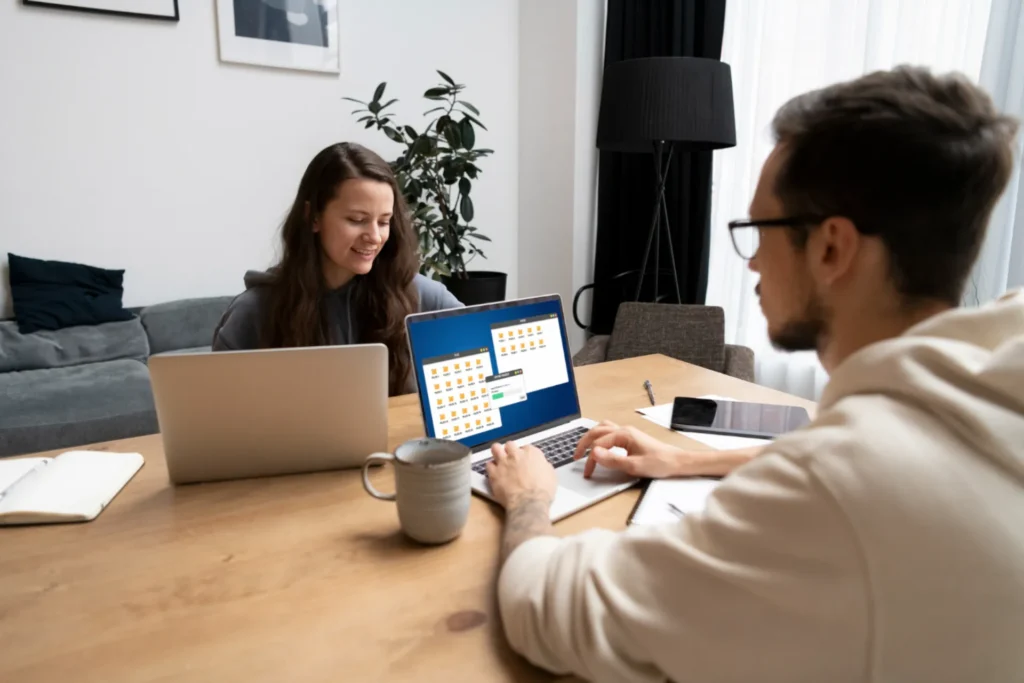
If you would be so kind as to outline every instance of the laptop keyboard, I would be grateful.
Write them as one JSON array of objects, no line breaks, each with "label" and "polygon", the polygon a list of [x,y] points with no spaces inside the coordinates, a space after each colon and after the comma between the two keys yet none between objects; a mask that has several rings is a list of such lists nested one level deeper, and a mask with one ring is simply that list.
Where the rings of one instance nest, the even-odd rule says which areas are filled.
[{"label": "laptop keyboard", "polygon": [[[572,462],[575,450],[579,442],[588,429],[584,427],[579,427],[531,444],[541,450],[548,461],[556,468]],[[483,475],[486,474],[486,463],[492,459],[490,458],[475,463],[472,467],[473,471]]]}]

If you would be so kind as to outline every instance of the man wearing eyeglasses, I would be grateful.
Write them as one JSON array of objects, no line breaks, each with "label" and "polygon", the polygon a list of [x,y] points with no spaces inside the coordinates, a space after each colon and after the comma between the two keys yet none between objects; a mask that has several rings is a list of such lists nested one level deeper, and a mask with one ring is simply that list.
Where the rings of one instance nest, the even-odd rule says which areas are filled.
[{"label": "man wearing eyeglasses", "polygon": [[[977,309],[957,308],[992,211],[1011,174],[1016,123],[996,113],[987,95],[958,75],[939,77],[915,68],[873,74],[795,98],[778,111],[772,126],[778,143],[764,165],[750,208],[751,219],[729,224],[737,251],[760,276],[758,291],[772,341],[786,350],[815,349],[831,377],[812,425],[776,440],[760,453],[725,453],[716,464],[727,475],[702,511],[673,524],[556,538],[547,518],[556,476],[542,455],[532,447],[496,446],[488,472],[493,492],[506,509],[498,603],[511,646],[541,667],[603,681],[1024,681],[1024,290]],[[585,438],[578,454],[646,477],[693,473],[688,455],[635,430],[604,424]],[[627,456],[611,456],[612,446],[624,447]]]}]

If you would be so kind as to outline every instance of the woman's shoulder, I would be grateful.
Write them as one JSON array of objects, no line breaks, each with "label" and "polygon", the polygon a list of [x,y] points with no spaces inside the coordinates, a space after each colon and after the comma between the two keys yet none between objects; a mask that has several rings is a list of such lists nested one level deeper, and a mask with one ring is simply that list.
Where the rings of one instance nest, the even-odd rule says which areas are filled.
[{"label": "woman's shoulder", "polygon": [[419,312],[426,312],[463,307],[462,303],[441,282],[428,278],[421,274],[416,274],[413,283],[417,290],[419,301]]},{"label": "woman's shoulder", "polygon": [[263,286],[256,286],[245,290],[231,301],[218,324],[214,334],[213,350],[247,350],[259,348],[260,325],[265,308],[267,295],[267,288]]}]

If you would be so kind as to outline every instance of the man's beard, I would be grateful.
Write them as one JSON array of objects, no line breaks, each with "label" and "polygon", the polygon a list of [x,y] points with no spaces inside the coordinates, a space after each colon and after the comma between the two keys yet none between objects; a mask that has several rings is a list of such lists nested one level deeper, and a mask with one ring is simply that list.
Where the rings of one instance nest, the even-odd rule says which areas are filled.
[{"label": "man's beard", "polygon": [[773,332],[769,329],[769,337],[774,347],[780,350],[793,352],[810,350],[817,351],[820,347],[828,331],[827,316],[824,308],[816,297],[812,297],[808,302],[802,315],[796,319],[788,321],[778,330]]}]

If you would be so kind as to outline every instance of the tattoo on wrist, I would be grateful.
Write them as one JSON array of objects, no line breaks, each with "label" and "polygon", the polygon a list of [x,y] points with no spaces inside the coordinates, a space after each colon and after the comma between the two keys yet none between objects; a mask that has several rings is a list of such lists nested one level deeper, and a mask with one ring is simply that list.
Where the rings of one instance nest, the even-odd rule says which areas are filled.
[{"label": "tattoo on wrist", "polygon": [[553,534],[553,529],[549,517],[550,507],[552,500],[549,494],[538,490],[531,490],[518,494],[508,501],[500,562],[503,564],[514,550],[522,543],[534,537]]}]

